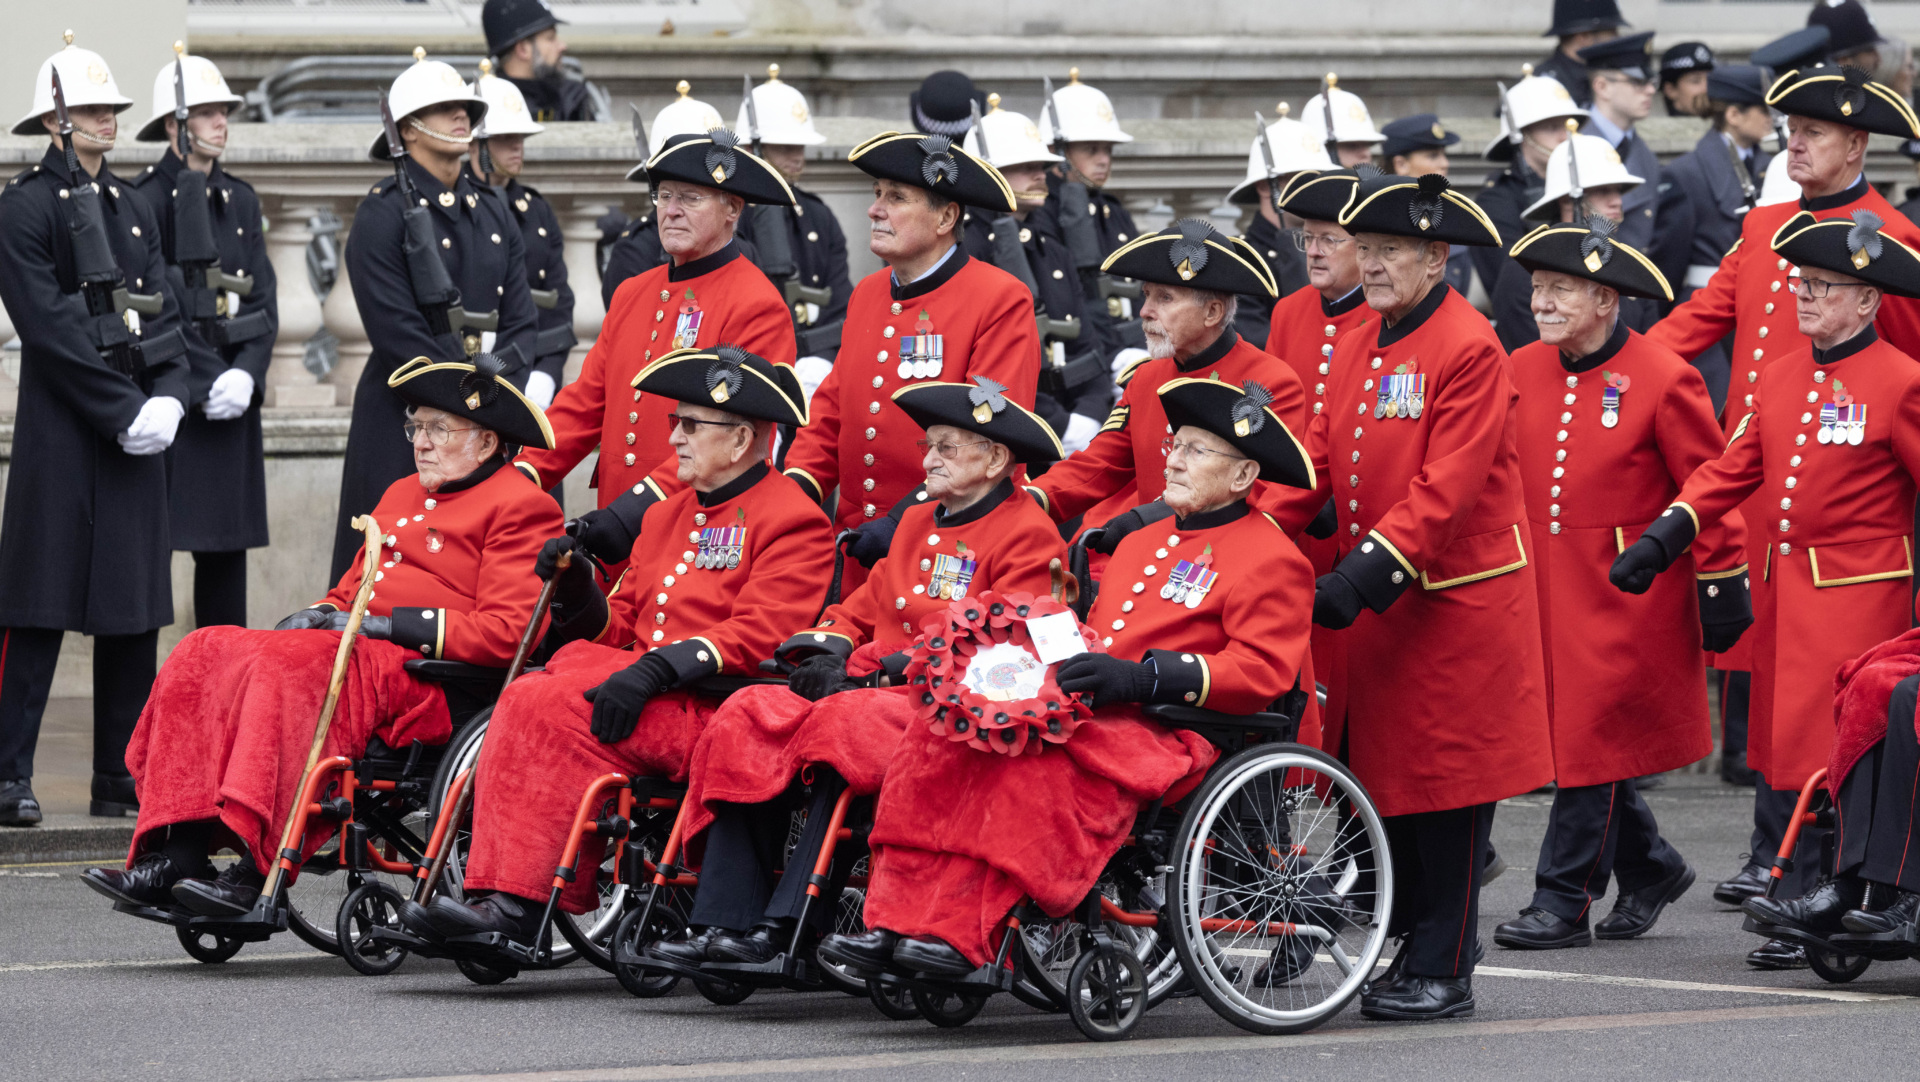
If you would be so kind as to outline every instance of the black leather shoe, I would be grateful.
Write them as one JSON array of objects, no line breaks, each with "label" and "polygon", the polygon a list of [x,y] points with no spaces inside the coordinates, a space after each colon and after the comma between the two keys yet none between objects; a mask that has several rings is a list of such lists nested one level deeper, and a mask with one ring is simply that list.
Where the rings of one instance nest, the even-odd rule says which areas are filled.
[{"label": "black leather shoe", "polygon": [[1262,964],[1251,977],[1251,984],[1256,987],[1277,987],[1286,985],[1311,968],[1315,958],[1316,949],[1314,943],[1301,936],[1288,936],[1273,951],[1268,961]]},{"label": "black leather shoe", "polygon": [[1864,881],[1850,877],[1837,877],[1822,882],[1804,897],[1786,900],[1758,897],[1749,899],[1742,904],[1742,909],[1760,923],[1783,927],[1822,939],[1846,930],[1841,920],[1848,912],[1861,906],[1864,894]]},{"label": "black leather shoe", "polygon": [[139,807],[131,775],[112,775],[96,773],[92,777],[89,815],[96,817],[124,817],[130,814],[137,814]]},{"label": "black leather shoe", "polygon": [[857,970],[877,973],[889,967],[900,938],[896,933],[883,929],[874,930],[854,935],[840,934],[830,935],[823,940],[818,949],[820,956],[831,963]]},{"label": "black leather shoe", "polygon": [[445,937],[434,924],[428,908],[414,901],[410,897],[401,901],[397,907],[397,916],[402,926],[406,931],[431,943],[442,943]]},{"label": "black leather shoe", "polygon": [[43,819],[42,809],[33,792],[28,779],[0,780],[0,826],[28,827],[39,824]]},{"label": "black leather shoe", "polygon": [[1720,776],[1725,783],[1742,787],[1755,787],[1759,773],[1747,765],[1747,756],[1745,751],[1731,757],[1724,757],[1720,772]]},{"label": "black leather shoe", "polygon": [[1576,922],[1570,922],[1543,908],[1530,906],[1522,910],[1517,919],[1501,924],[1495,929],[1493,938],[1498,945],[1511,949],[1539,950],[1590,946],[1591,937],[1585,916]]},{"label": "black leather shoe", "polygon": [[1808,968],[1805,949],[1798,944],[1783,940],[1773,939],[1752,951],[1746,957],[1746,962],[1754,968],[1762,970],[1788,970]]},{"label": "black leather shoe", "polygon": [[1490,847],[1487,858],[1483,866],[1480,884],[1483,888],[1497,879],[1507,871],[1508,865],[1498,853]]},{"label": "black leather shoe", "polygon": [[762,964],[784,952],[791,938],[765,926],[759,926],[744,936],[724,931],[714,934],[706,947],[706,960],[725,963]]},{"label": "black leather shoe", "polygon": [[1421,1021],[1471,1015],[1476,1007],[1469,977],[1432,977],[1405,975],[1385,988],[1362,994],[1360,1011],[1362,1017],[1375,1020]]},{"label": "black leather shoe", "polygon": [[649,945],[645,952],[648,956],[690,967],[697,967],[708,960],[708,949],[715,936],[724,933],[716,929],[706,929],[677,940],[660,940]]},{"label": "black leather shoe", "polygon": [[900,939],[893,951],[893,960],[897,967],[910,972],[949,976],[965,976],[974,972],[976,967],[958,950],[940,939]]},{"label": "black leather shoe", "polygon": [[1748,898],[1764,895],[1768,886],[1769,868],[1749,860],[1734,877],[1718,884],[1713,891],[1713,899],[1725,905],[1738,907]]},{"label": "black leather shoe", "polygon": [[183,878],[172,888],[172,898],[189,911],[207,917],[238,917],[251,912],[259,899],[266,878],[249,861],[241,860],[229,865],[214,879]]},{"label": "black leather shoe", "polygon": [[1905,927],[1916,923],[1916,915],[1920,915],[1920,894],[1902,892],[1897,900],[1886,909],[1874,911],[1857,909],[1848,912],[1841,917],[1841,924],[1847,931],[1860,934],[1890,934],[1902,931]]},{"label": "black leather shoe", "polygon": [[1363,996],[1377,989],[1384,990],[1398,980],[1409,954],[1406,944],[1402,941],[1397,952],[1386,968],[1373,978],[1363,983],[1361,990]]},{"label": "black leather shoe", "polygon": [[538,925],[545,906],[502,892],[496,892],[469,904],[460,903],[444,895],[435,898],[427,907],[427,919],[444,937],[501,933],[522,944],[533,944],[540,930]]},{"label": "black leather shoe", "polygon": [[83,872],[81,878],[86,885],[115,902],[170,909],[174,906],[173,886],[184,879],[187,873],[162,853],[154,852],[141,856],[130,869],[90,868]]},{"label": "black leather shoe", "polygon": [[1633,892],[1618,894],[1612,912],[1593,927],[1594,939],[1619,940],[1635,938],[1651,929],[1665,907],[1683,895],[1696,882],[1697,872],[1689,865],[1684,864],[1680,871],[1660,882]]}]

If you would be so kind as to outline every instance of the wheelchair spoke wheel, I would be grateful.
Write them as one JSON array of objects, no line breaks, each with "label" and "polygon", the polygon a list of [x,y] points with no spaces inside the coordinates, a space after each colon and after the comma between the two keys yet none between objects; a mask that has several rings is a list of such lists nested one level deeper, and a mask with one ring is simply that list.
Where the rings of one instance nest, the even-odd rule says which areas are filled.
[{"label": "wheelchair spoke wheel", "polygon": [[[374,870],[352,876],[343,862],[341,850],[342,836],[337,833],[303,863],[297,876],[286,892],[289,928],[304,942],[322,952],[335,955],[343,954],[336,930],[337,916],[358,883],[381,883],[403,894],[411,889],[411,876]],[[407,862],[408,858],[376,834],[371,842],[380,856],[398,863]],[[424,814],[415,812],[401,818],[402,827],[415,835],[414,844],[421,844]]]},{"label": "wheelchair spoke wheel", "polygon": [[866,994],[872,1004],[883,1016],[896,1021],[912,1020],[921,1016],[914,993],[905,986],[884,984],[877,980],[865,982]]},{"label": "wheelchair spoke wheel", "polygon": [[1117,946],[1099,946],[1081,953],[1068,975],[1067,1009],[1077,1028],[1090,1040],[1101,1041],[1121,1040],[1130,1034],[1148,1008],[1146,970],[1132,952]]},{"label": "wheelchair spoke wheel", "polygon": [[519,969],[513,966],[469,959],[459,959],[455,963],[460,972],[475,984],[486,986],[500,984],[518,975]]},{"label": "wheelchair spoke wheel", "polygon": [[1343,1009],[1371,975],[1383,949],[1392,896],[1392,871],[1382,821],[1363,788],[1344,765],[1318,751],[1291,743],[1248,748],[1217,767],[1190,801],[1176,836],[1167,886],[1174,947],[1193,987],[1221,1017],[1253,1032],[1278,1035],[1314,1028]]},{"label": "wheelchair spoke wheel", "polygon": [[192,929],[183,925],[176,925],[177,936],[182,946],[191,957],[203,963],[216,964],[225,962],[239,952],[244,941],[201,929]]},{"label": "wheelchair spoke wheel", "polygon": [[334,933],[336,942],[344,945],[341,955],[355,971],[372,977],[392,973],[408,957],[407,947],[377,941],[369,935],[376,929],[399,930],[398,907],[404,896],[386,883],[368,882],[350,892],[337,912]]},{"label": "wheelchair spoke wheel", "polygon": [[958,1028],[968,1023],[980,1012],[986,1001],[985,995],[963,995],[949,991],[930,992],[916,989],[911,993],[913,1001],[921,1016],[934,1025],[943,1028]]},{"label": "wheelchair spoke wheel", "polygon": [[693,983],[700,994],[712,1003],[722,1006],[730,1006],[743,1002],[753,994],[754,987],[748,984],[723,981],[698,980]]},{"label": "wheelchair spoke wheel", "polygon": [[[684,929],[685,923],[669,904],[656,906],[651,914],[645,913],[644,894],[634,897],[632,906],[617,922],[609,943],[609,950],[615,955],[622,954],[639,955],[649,943],[675,936]],[[670,994],[681,980],[678,976],[650,971],[614,960],[610,966],[622,988],[637,998],[658,998]]]},{"label": "wheelchair spoke wheel", "polygon": [[1870,966],[1872,959],[1862,955],[1848,955],[1808,945],[1806,951],[1809,967],[1822,979],[1830,983],[1848,983],[1862,975]]},{"label": "wheelchair spoke wheel", "polygon": [[[865,890],[853,887],[844,887],[839,896],[831,934],[859,934],[867,931],[863,917],[865,897]],[[830,962],[816,953],[814,961],[826,983],[852,996],[867,996],[869,991],[868,981],[859,973]],[[852,878],[868,874],[869,859],[863,855],[854,865],[849,874]]]}]

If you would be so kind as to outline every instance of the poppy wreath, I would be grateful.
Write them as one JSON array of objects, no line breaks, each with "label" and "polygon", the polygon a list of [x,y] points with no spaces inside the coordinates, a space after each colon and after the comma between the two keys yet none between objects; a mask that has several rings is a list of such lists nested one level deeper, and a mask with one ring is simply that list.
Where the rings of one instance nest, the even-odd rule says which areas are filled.
[{"label": "poppy wreath", "polygon": [[[1047,667],[1034,698],[994,699],[972,689],[965,678],[973,661],[984,650],[1007,643],[1033,654],[1026,619],[1073,611],[1057,600],[1024,593],[1001,594],[989,591],[956,600],[923,621],[922,634],[915,640],[905,674],[916,697],[916,712],[933,733],[981,751],[1008,755],[1039,754],[1047,743],[1064,743],[1093,712],[1078,696],[1061,691],[1051,665]],[[1105,652],[1096,634],[1076,619],[1076,626],[1088,651]]]}]

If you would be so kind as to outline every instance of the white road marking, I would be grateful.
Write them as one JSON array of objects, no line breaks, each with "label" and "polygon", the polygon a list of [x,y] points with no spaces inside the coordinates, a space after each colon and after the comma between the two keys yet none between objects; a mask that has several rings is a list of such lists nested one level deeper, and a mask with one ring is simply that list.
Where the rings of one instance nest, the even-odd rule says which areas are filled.
[{"label": "white road marking", "polygon": [[1722,992],[1808,998],[1857,1003],[1913,1000],[1913,996],[1861,992],[1829,987],[1794,988],[1732,985],[1557,971],[1549,971],[1480,965],[1476,967],[1474,976],[1483,976],[1598,984],[1684,991]]},{"label": "white road marking", "polygon": [[[51,971],[120,968],[181,967],[200,967],[206,965],[190,958],[168,958],[144,960],[87,960],[13,963],[0,963],[0,974]],[[329,959],[334,956],[308,951],[263,951],[251,953],[244,953],[222,964],[229,965],[240,962]]]}]

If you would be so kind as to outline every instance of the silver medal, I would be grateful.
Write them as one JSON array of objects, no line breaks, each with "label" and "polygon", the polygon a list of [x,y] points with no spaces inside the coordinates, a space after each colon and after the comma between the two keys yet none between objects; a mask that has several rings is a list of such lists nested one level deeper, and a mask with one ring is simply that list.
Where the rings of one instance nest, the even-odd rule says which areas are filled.
[{"label": "silver medal", "polygon": [[1203,599],[1204,595],[1198,592],[1190,592],[1183,602],[1186,608],[1191,610],[1197,608]]},{"label": "silver medal", "polygon": [[1613,410],[1604,410],[1601,416],[1601,422],[1604,427],[1611,429],[1617,426],[1619,420],[1617,411]]},{"label": "silver medal", "polygon": [[1407,410],[1407,416],[1413,419],[1419,419],[1423,411],[1423,396],[1416,396],[1411,398]]},{"label": "silver medal", "polygon": [[1864,439],[1864,423],[1856,423],[1849,426],[1849,430],[1846,437],[1846,442],[1852,446],[1858,446],[1862,444]]},{"label": "silver medal", "polygon": [[1834,438],[1834,434],[1832,426],[1822,425],[1818,431],[1816,437],[1818,442],[1822,444],[1829,444],[1833,442]]},{"label": "silver medal", "polygon": [[1164,599],[1170,600],[1175,598],[1176,588],[1171,582],[1163,585],[1160,591],[1160,596]]},{"label": "silver medal", "polygon": [[730,550],[727,557],[726,565],[729,570],[735,569],[739,566],[740,560],[740,554],[737,547]]},{"label": "silver medal", "polygon": [[911,378],[915,375],[914,369],[916,367],[910,362],[902,360],[897,367],[897,375],[903,380]]}]

